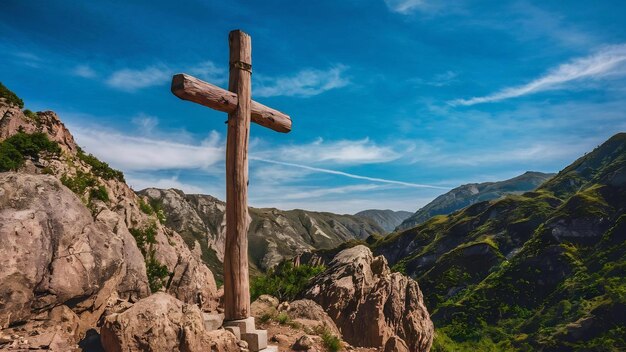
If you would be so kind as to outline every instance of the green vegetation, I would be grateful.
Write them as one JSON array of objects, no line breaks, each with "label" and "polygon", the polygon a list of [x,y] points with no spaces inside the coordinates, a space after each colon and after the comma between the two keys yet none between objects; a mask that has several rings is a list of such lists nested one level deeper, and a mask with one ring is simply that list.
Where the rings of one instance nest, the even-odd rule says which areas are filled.
[{"label": "green vegetation", "polygon": [[263,275],[253,278],[251,284],[251,296],[253,301],[264,293],[276,297],[281,301],[290,301],[295,299],[299,293],[301,293],[312,278],[324,271],[324,266],[317,266],[301,265],[297,267],[290,262],[283,262],[274,269]]},{"label": "green vegetation", "polygon": [[341,340],[336,336],[331,333],[327,329],[319,336],[321,336],[323,344],[327,351],[334,352],[340,351],[342,348],[341,344]]},{"label": "green vegetation", "polygon": [[109,196],[107,191],[105,187],[101,185],[97,186],[99,187],[93,188],[90,192],[90,199],[95,199],[107,202],[109,201]]},{"label": "green vegetation", "polygon": [[37,160],[41,154],[45,154],[49,156],[60,156],[61,150],[57,143],[49,140],[46,134],[40,133],[27,134],[23,132],[19,132],[0,143],[0,172],[15,170],[19,169],[23,164],[26,156]]},{"label": "green vegetation", "polygon": [[22,109],[24,106],[23,100],[18,97],[15,93],[11,91],[5,86],[0,82],[0,98],[2,98],[6,99],[6,102],[10,104],[15,105]]},{"label": "green vegetation", "polygon": [[26,117],[32,120],[37,123],[40,123],[38,114],[28,109],[25,109],[23,112]]},{"label": "green vegetation", "polygon": [[61,180],[62,184],[66,186],[76,194],[82,198],[88,188],[95,187],[97,184],[97,179],[90,174],[79,170],[77,170],[75,176],[62,175]]},{"label": "green vegetation", "polygon": [[105,162],[101,161],[91,154],[85,154],[81,148],[78,148],[77,157],[82,161],[91,166],[91,170],[93,174],[104,179],[108,180],[115,179],[121,182],[125,182],[123,173],[121,171],[113,169]]},{"label": "green vegetation", "polygon": [[156,237],[157,231],[156,224],[152,223],[147,227],[142,229],[134,228],[129,229],[145,259],[146,267],[146,271],[148,278],[150,289],[152,293],[159,291],[167,282],[166,280],[170,274],[166,266],[160,263],[156,258],[154,244],[156,244]]},{"label": "green vegetation", "polygon": [[155,215],[161,224],[165,224],[166,220],[165,213],[163,209],[160,201],[153,199],[151,199],[149,203],[145,202],[143,198],[139,196],[139,204],[140,210],[144,213],[148,215]]},{"label": "green vegetation", "polygon": [[275,319],[279,324],[284,325],[290,322],[291,319],[290,319],[289,315],[285,312],[280,312],[275,318]]},{"label": "green vegetation", "polygon": [[618,134],[565,169],[534,191],[475,204],[449,215],[436,216],[416,227],[381,238],[367,239],[375,254],[386,254],[394,271],[405,273],[418,280],[437,332],[432,351],[505,351],[514,350],[589,351],[626,351],[626,328],[623,318],[626,314],[626,202],[626,134]]}]

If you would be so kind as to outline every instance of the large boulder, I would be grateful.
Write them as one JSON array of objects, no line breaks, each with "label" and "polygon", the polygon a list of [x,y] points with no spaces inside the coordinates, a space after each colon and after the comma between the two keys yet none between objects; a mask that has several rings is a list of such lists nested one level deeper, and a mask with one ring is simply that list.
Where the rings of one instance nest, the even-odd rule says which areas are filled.
[{"label": "large boulder", "polygon": [[[103,222],[94,220],[90,212],[73,193],[52,176],[11,173],[0,173],[0,274],[0,323],[1,327],[28,320],[35,315],[61,305],[65,305],[78,315],[83,326],[94,326],[104,310],[110,296],[116,294],[117,288],[128,276],[129,272],[126,260],[129,256],[141,256],[131,235],[124,236],[114,232]],[[140,261],[138,269],[132,271],[135,297],[144,297],[148,292],[145,270]]]},{"label": "large boulder", "polygon": [[239,351],[235,336],[226,330],[205,331],[202,312],[196,305],[184,303],[168,294],[162,293],[157,293],[136,303],[129,309],[121,313],[108,315],[104,320],[101,330],[101,339],[102,345],[107,352],[136,351],[178,351],[191,352],[218,351],[222,352]]},{"label": "large boulder", "polygon": [[341,337],[341,333],[334,322],[319,304],[309,299],[302,299],[291,302],[288,306],[286,310],[290,318],[301,325],[314,331],[325,330],[338,337]]},{"label": "large boulder", "polygon": [[325,272],[314,279],[304,294],[305,298],[313,300],[323,308],[334,321],[342,334],[344,340],[355,346],[383,348],[391,338],[390,346],[407,346],[410,351],[428,351],[431,347],[434,334],[434,327],[423,301],[423,297],[417,282],[398,273],[391,273],[384,256],[374,257],[367,247],[360,245],[345,250],[336,255]]}]

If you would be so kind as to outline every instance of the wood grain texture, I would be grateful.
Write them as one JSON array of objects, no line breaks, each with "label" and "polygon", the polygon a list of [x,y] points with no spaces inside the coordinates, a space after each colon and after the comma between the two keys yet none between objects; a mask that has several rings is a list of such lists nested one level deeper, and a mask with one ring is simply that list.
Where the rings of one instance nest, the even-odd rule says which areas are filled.
[{"label": "wood grain texture", "polygon": [[[226,231],[224,265],[224,296],[225,320],[243,319],[250,316],[250,302],[248,256],[248,233],[249,221],[247,205],[248,165],[248,146],[251,116],[251,72],[231,65],[229,80],[229,90],[236,94],[236,108],[228,114],[228,125],[226,155]],[[251,65],[251,37],[245,33],[237,30],[229,33],[230,62],[243,62]]]},{"label": "wood grain texture", "polygon": [[[229,113],[234,112],[237,106],[237,93],[229,91],[186,74],[182,73],[173,76],[171,87],[172,93],[181,99],[191,101],[211,108],[217,110]],[[286,133],[290,131],[292,123],[290,116],[276,110],[254,101],[251,101],[251,121],[276,131]]]}]

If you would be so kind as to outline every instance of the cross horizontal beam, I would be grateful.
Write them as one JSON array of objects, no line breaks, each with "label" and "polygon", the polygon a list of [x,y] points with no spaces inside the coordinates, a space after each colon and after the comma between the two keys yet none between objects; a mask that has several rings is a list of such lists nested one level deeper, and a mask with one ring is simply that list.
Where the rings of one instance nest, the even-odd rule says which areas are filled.
[{"label": "cross horizontal beam", "polygon": [[[231,113],[235,111],[237,107],[237,94],[208,83],[189,75],[183,73],[174,75],[172,80],[171,89],[172,93],[181,99],[190,101],[224,112]],[[291,131],[291,118],[287,115],[257,102],[251,101],[251,121],[276,131],[286,133]]]}]

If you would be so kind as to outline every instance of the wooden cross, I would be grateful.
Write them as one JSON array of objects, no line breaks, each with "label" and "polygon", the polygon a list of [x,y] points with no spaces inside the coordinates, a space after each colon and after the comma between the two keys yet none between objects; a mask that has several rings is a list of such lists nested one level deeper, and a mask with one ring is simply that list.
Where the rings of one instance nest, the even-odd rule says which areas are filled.
[{"label": "wooden cross", "polygon": [[292,129],[290,116],[251,100],[251,39],[249,35],[239,30],[233,30],[229,35],[230,62],[229,85],[228,91],[185,74],[177,74],[173,76],[171,88],[172,93],[181,99],[191,101],[221,111],[228,113],[228,122],[226,157],[226,233],[224,263],[224,296],[225,320],[244,319],[250,317],[250,302],[247,235],[249,226],[247,200],[248,176],[248,148],[250,121],[279,132],[288,132]]}]

